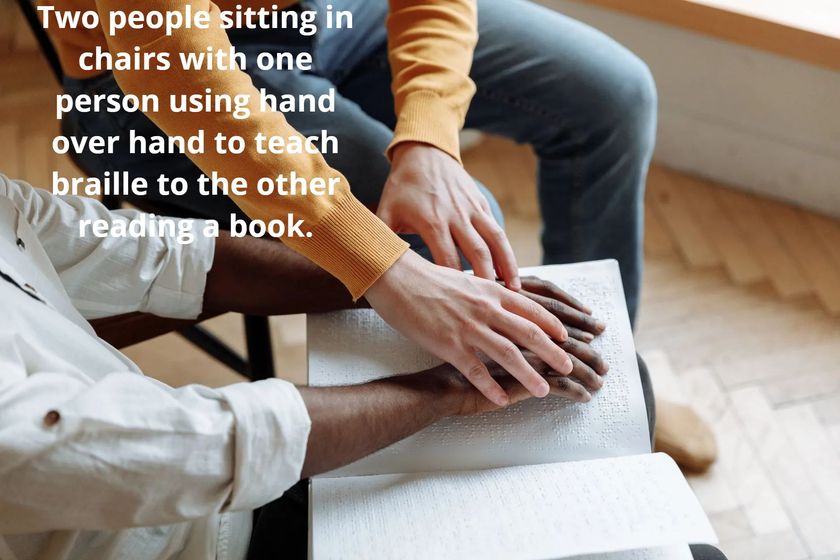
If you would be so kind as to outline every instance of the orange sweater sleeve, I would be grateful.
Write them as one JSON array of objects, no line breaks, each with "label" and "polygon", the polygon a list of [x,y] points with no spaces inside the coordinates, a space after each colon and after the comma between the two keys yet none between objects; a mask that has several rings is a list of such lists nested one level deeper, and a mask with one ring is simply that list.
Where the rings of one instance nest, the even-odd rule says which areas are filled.
[{"label": "orange sweater sleeve", "polygon": [[[311,237],[285,239],[285,243],[335,276],[348,288],[354,299],[360,297],[409,247],[353,196],[345,178],[329,166],[321,155],[262,155],[253,148],[253,138],[259,133],[288,136],[297,134],[280,112],[260,112],[259,93],[246,73],[236,69],[229,71],[194,71],[181,68],[178,52],[205,52],[208,46],[222,50],[231,48],[226,32],[221,28],[218,7],[208,0],[147,0],[132,3],[132,9],[165,10],[184,9],[188,4],[196,11],[210,11],[212,22],[208,29],[183,30],[170,36],[159,30],[123,30],[107,38],[110,50],[132,52],[136,46],[142,51],[171,52],[172,68],[165,72],[153,70],[114,73],[121,88],[127,94],[156,94],[160,99],[160,111],[147,116],[167,135],[193,135],[203,128],[207,139],[207,152],[189,156],[202,171],[208,174],[213,171],[226,178],[243,177],[248,180],[249,192],[245,196],[233,197],[236,204],[250,217],[265,220],[284,217],[289,211],[305,221]],[[168,110],[169,95],[204,93],[207,87],[214,93],[250,94],[250,119],[239,120],[226,113],[173,113]],[[256,191],[255,184],[262,177],[276,178],[278,174],[289,174],[293,169],[300,178],[340,178],[340,183],[335,196],[261,196]],[[235,134],[244,137],[250,148],[238,155],[218,155],[212,147],[212,139],[220,132],[229,136]],[[96,0],[100,14],[126,9],[126,3],[120,0]]]},{"label": "orange sweater sleeve", "polygon": [[394,138],[388,149],[388,155],[399,142],[416,141],[434,145],[460,161],[459,132],[463,125],[469,104],[475,92],[475,85],[469,77],[474,48],[478,38],[476,0],[443,0],[432,2],[425,0],[390,0],[390,14],[388,20],[389,59],[393,77],[392,87],[395,99],[397,122]]}]

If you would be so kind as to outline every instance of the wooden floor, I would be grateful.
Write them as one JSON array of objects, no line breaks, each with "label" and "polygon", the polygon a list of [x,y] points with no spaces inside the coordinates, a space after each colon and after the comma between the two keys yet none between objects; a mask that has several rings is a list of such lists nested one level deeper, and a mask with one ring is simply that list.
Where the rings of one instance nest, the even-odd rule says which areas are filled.
[{"label": "wooden floor", "polygon": [[[743,194],[659,168],[652,169],[648,195],[646,278],[637,336],[639,349],[648,360],[660,395],[692,402],[716,429],[721,452],[721,460],[708,475],[690,479],[732,560],[840,558],[840,324],[840,226],[832,220]],[[50,153],[49,142],[57,127],[52,117],[52,97],[57,89],[37,55],[18,54],[0,59],[0,172],[48,186],[50,168],[69,169],[69,162]],[[537,236],[539,221],[534,191],[533,158],[525,149],[514,149],[498,140],[489,140],[465,155],[469,169],[495,191],[506,212],[508,231],[522,265],[539,264]],[[127,353],[146,371],[174,385],[196,382],[220,386],[239,378],[194,349],[174,334],[130,348]],[[299,382],[305,378],[304,317],[273,318],[275,348],[280,376]],[[230,314],[210,322],[210,328],[241,347],[241,326],[239,317]]]},{"label": "wooden floor", "polygon": [[[840,280],[840,224],[833,220],[656,167],[650,173],[647,198],[646,273],[637,334],[637,346],[649,365],[658,396],[692,403],[713,427],[718,439],[720,460],[707,475],[688,477],[722,540],[721,548],[734,560],[840,559]],[[496,194],[505,210],[509,235],[522,265],[539,264],[537,203],[534,196],[533,157],[527,150],[490,138],[466,155],[466,165]]]}]

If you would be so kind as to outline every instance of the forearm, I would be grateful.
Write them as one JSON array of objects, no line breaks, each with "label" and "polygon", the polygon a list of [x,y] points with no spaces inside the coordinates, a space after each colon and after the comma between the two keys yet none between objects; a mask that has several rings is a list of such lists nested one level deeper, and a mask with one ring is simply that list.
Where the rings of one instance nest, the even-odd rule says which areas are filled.
[{"label": "forearm", "polygon": [[[276,379],[253,383],[239,383],[215,390],[197,385],[174,389],[133,372],[116,372],[94,381],[78,371],[72,374],[37,371],[22,381],[12,380],[0,393],[0,447],[3,451],[0,472],[0,535],[68,529],[120,529],[125,527],[167,525],[205,517],[224,510],[237,511],[255,508],[273,499],[297,481],[305,452],[309,418],[296,387]],[[282,442],[282,448],[270,447],[269,441]],[[9,365],[0,358],[0,370]]]},{"label": "forearm", "polygon": [[[357,299],[407,250],[407,244],[390,230],[353,196],[345,176],[329,166],[321,153],[275,155],[262,152],[251,146],[238,155],[211,150],[186,155],[206,174],[213,173],[228,180],[243,178],[248,186],[243,195],[230,194],[232,199],[250,218],[263,220],[282,219],[291,214],[304,221],[306,236],[286,236],[283,241],[295,251],[308,257],[339,279]],[[207,48],[227,53],[231,46],[217,6],[209,0],[183,0],[179,2],[149,0],[132,4],[132,9],[147,12],[191,9],[193,13],[209,12],[208,29],[189,29],[170,37],[157,28],[124,29],[106,37],[111,52],[132,52],[136,47],[172,53],[173,66],[164,72],[155,68],[114,71],[114,76],[124,94],[156,95],[161,99],[192,95],[210,88],[214,95],[225,95],[247,100],[247,104],[237,105],[238,112],[224,111],[196,111],[174,112],[163,107],[146,115],[168,136],[191,136],[202,130],[208,138],[237,135],[251,137],[258,131],[289,138],[300,136],[279,111],[264,110],[260,101],[260,93],[247,73],[239,69],[196,72],[184,67],[176,53],[206,54]],[[309,181],[318,178],[336,187],[333,196],[313,196],[305,194],[264,196],[255,191],[255,185],[262,179],[289,175],[293,170],[299,178]],[[125,2],[116,0],[97,0],[96,5],[101,15],[125,9]]]},{"label": "forearm", "polygon": [[392,71],[397,123],[393,140],[387,151],[390,156],[394,147],[402,142],[413,141],[431,144],[460,161],[458,134],[476,87],[469,76],[474,48],[478,38],[477,23],[477,8],[475,0],[450,0],[435,2],[419,0],[390,0],[390,17],[387,22],[390,66]]},{"label": "forearm", "polygon": [[343,466],[415,433],[442,418],[456,413],[458,406],[457,393],[446,386],[447,381],[427,372],[348,387],[322,388],[301,388],[300,391],[312,421],[302,476],[308,477]]},{"label": "forearm", "polygon": [[208,275],[204,299],[204,311],[208,313],[232,311],[260,315],[273,315],[328,311],[347,308],[354,305],[348,291],[338,280],[306,258],[296,253],[276,240],[250,238],[231,238],[228,232],[222,232],[217,240],[213,265]]}]

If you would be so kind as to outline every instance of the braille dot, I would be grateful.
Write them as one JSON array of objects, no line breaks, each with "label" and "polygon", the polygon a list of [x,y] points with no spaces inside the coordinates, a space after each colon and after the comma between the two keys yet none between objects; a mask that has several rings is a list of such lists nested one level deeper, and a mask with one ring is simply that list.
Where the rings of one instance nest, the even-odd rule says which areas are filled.
[{"label": "braille dot", "polygon": [[45,425],[49,426],[53,426],[59,422],[61,418],[61,416],[59,412],[55,410],[51,410],[44,416],[44,421]]}]

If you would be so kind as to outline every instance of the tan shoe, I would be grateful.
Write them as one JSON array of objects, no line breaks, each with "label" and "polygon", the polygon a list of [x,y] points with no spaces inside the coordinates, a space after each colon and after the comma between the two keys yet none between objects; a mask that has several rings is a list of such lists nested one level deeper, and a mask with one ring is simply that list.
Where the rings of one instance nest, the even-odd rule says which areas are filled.
[{"label": "tan shoe", "polygon": [[656,404],[655,451],[668,453],[682,469],[693,472],[704,472],[716,461],[718,452],[715,437],[711,430],[693,409],[688,405],[657,399]]}]

